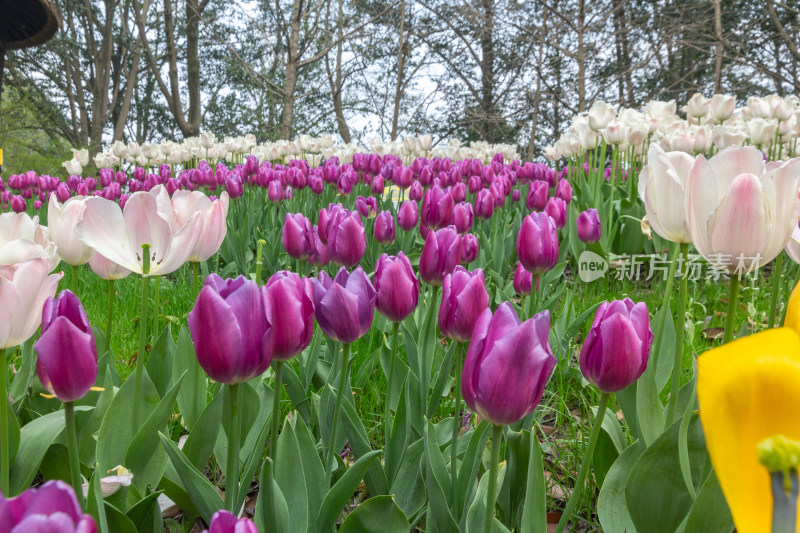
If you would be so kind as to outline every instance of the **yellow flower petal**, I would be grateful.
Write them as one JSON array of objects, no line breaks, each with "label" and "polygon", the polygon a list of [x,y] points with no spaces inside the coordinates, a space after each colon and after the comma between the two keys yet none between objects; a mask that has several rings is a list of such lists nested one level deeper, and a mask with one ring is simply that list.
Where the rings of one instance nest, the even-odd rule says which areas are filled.
[{"label": "yellow flower petal", "polygon": [[795,287],[792,292],[789,299],[784,322],[784,326],[791,328],[800,335],[800,281]]},{"label": "yellow flower petal", "polygon": [[758,446],[764,439],[778,434],[800,441],[800,338],[795,330],[785,327],[766,331],[740,339],[708,351],[699,357],[697,392],[701,419],[712,464],[730,508],[739,533],[761,533],[770,531],[772,522],[772,498],[768,471],[759,461]]}]

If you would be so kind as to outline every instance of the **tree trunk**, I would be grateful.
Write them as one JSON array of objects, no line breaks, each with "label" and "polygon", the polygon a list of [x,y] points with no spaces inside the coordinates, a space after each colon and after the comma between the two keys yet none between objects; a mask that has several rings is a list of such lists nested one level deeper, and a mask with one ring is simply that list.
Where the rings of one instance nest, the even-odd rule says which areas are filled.
[{"label": "tree trunk", "polygon": [[294,4],[292,14],[290,36],[288,46],[284,88],[283,109],[280,128],[280,138],[288,140],[291,138],[294,106],[295,102],[295,90],[297,81],[300,57],[298,53],[300,34],[300,26],[303,0],[294,0]]},{"label": "tree trunk", "polygon": [[401,106],[401,102],[404,92],[406,56],[405,45],[405,12],[406,4],[405,0],[401,0],[399,8],[400,25],[398,33],[397,66],[396,81],[390,137],[391,141],[395,141],[398,135],[399,117]]},{"label": "tree trunk", "polygon": [[584,112],[586,105],[585,68],[584,32],[585,16],[585,9],[584,0],[579,0],[578,5],[577,35],[578,41],[576,58],[578,66],[578,84],[579,112]]},{"label": "tree trunk", "polygon": [[722,93],[722,74],[723,52],[722,27],[721,4],[721,0],[712,0],[714,5],[715,45],[715,93]]},{"label": "tree trunk", "polygon": [[481,62],[481,100],[480,104],[482,115],[482,139],[490,143],[494,143],[494,123],[496,119],[494,107],[494,88],[495,84],[494,71],[494,47],[493,34],[494,10],[493,0],[481,0],[483,9],[483,22],[480,41],[482,53]]},{"label": "tree trunk", "polygon": [[186,33],[187,89],[189,101],[187,124],[183,135],[189,137],[199,135],[201,118],[201,93],[199,49],[199,27],[202,9],[196,0],[186,0],[185,6],[186,14]]}]

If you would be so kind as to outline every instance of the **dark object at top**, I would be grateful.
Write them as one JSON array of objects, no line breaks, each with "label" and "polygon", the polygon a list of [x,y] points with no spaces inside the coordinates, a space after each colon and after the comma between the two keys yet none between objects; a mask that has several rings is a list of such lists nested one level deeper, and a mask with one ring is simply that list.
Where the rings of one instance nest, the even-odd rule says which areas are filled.
[{"label": "dark object at top", "polygon": [[0,0],[0,49],[18,49],[42,44],[51,38],[59,28],[59,18],[56,10],[49,0]]}]

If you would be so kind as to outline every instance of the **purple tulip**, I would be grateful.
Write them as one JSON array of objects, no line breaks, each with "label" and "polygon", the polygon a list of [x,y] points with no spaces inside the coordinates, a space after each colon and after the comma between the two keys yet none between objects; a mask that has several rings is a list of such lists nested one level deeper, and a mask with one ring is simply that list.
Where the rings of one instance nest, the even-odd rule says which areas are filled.
[{"label": "purple tulip", "polygon": [[335,263],[350,268],[356,266],[361,260],[366,250],[366,233],[360,217],[357,212],[343,209],[336,211],[335,215],[330,219],[327,232],[328,250],[330,257]]},{"label": "purple tulip", "polygon": [[417,203],[412,200],[407,200],[402,203],[398,211],[398,224],[404,231],[410,231],[416,227],[418,220],[418,210]]},{"label": "purple tulip", "polygon": [[372,324],[377,293],[363,269],[359,266],[352,273],[348,273],[345,267],[341,267],[333,280],[323,271],[319,273],[318,279],[312,280],[315,314],[318,324],[327,336],[339,342],[346,343],[351,343],[366,334]]},{"label": "purple tulip", "polygon": [[379,213],[375,219],[374,228],[374,234],[376,241],[383,245],[387,245],[393,241],[395,237],[395,225],[394,218],[391,212],[384,210]]},{"label": "purple tulip", "polygon": [[438,321],[439,328],[443,335],[453,340],[461,342],[467,342],[471,339],[474,327],[478,319],[489,304],[489,297],[485,287],[485,280],[484,271],[479,268],[471,272],[458,265],[451,274],[447,274],[444,279],[441,305],[439,310]]},{"label": "purple tulip", "polygon": [[460,259],[460,263],[468,264],[476,260],[479,252],[479,243],[477,237],[471,233],[467,233],[461,237]]},{"label": "purple tulip", "polygon": [[353,181],[352,176],[348,173],[342,173],[337,182],[337,188],[340,194],[347,196],[352,192],[353,188]]},{"label": "purple tulip", "polygon": [[[522,296],[528,296],[533,288],[533,275],[522,266],[522,263],[517,263],[517,268],[514,272],[514,279],[513,283],[514,287],[514,292]],[[536,287],[539,288],[539,281],[537,278],[536,283]]]},{"label": "purple tulip", "polygon": [[516,203],[520,201],[521,199],[521,194],[519,189],[514,189],[512,193],[512,201]]},{"label": "purple tulip", "polygon": [[234,175],[230,175],[225,181],[225,188],[230,198],[234,199],[243,196],[243,183],[239,177]]},{"label": "purple tulip", "polygon": [[296,273],[285,271],[280,271],[273,274],[265,286],[261,288],[265,311],[268,323],[272,324],[273,354],[273,360],[285,361],[301,353],[309,344],[313,336],[314,320],[313,290],[311,282],[308,278],[302,278]]},{"label": "purple tulip", "polygon": [[559,249],[557,229],[554,220],[545,212],[533,212],[525,217],[518,234],[517,243],[517,251],[519,260],[523,267],[534,275],[538,275],[552,269],[558,261]]},{"label": "purple tulip", "polygon": [[561,198],[555,197],[550,197],[545,208],[545,213],[552,217],[558,230],[564,227],[566,223],[566,215],[567,207],[565,202]]},{"label": "purple tulip", "polygon": [[86,312],[77,296],[68,290],[64,290],[55,298],[50,297],[44,304],[41,323],[42,335],[35,345],[38,354],[37,371],[40,382],[63,402],[69,402],[82,398],[94,384],[97,376],[97,351],[93,334]]},{"label": "purple tulip", "polygon": [[453,215],[454,203],[452,195],[448,192],[443,191],[437,184],[426,191],[421,206],[421,219],[423,224],[432,229],[438,229],[450,224]]},{"label": "purple tulip", "polygon": [[597,311],[592,325],[581,350],[580,359],[580,369],[585,378],[603,392],[610,393],[619,391],[629,386],[639,378],[646,368],[653,338],[646,304],[634,302],[628,298],[601,304]]},{"label": "purple tulip", "polygon": [[38,487],[30,488],[15,497],[7,499],[0,493],[0,531],[12,533],[96,533],[97,529],[95,521],[89,514],[83,514],[72,487],[60,480],[49,481]]},{"label": "purple tulip", "polygon": [[66,183],[62,182],[57,185],[56,191],[56,196],[59,202],[63,203],[71,197],[71,193],[69,188]]},{"label": "purple tulip", "polygon": [[283,198],[283,187],[279,180],[273,180],[269,182],[268,189],[268,198],[270,202],[275,203],[279,203]]},{"label": "purple tulip", "polygon": [[467,189],[465,183],[458,181],[453,187],[451,193],[455,202],[457,203],[465,201]]},{"label": "purple tulip", "polygon": [[526,200],[526,207],[530,210],[539,211],[543,211],[547,203],[549,195],[549,188],[547,183],[542,181],[534,181],[529,184],[529,191]]},{"label": "purple tulip", "polygon": [[282,243],[287,253],[293,258],[301,260],[307,258],[313,253],[315,246],[311,223],[306,217],[299,213],[291,214],[286,213],[282,234]]},{"label": "purple tulip", "polygon": [[473,211],[472,204],[466,202],[462,202],[455,205],[453,212],[453,223],[459,233],[466,233],[473,227]]},{"label": "purple tulip", "polygon": [[374,278],[374,286],[377,293],[376,306],[379,312],[393,322],[401,322],[411,314],[417,306],[419,298],[419,282],[406,255],[401,250],[396,257],[382,254],[377,263]]},{"label": "purple tulip", "polygon": [[412,186],[413,177],[413,173],[410,167],[402,166],[394,167],[392,179],[395,184],[401,189],[406,189]]},{"label": "purple tulip", "polygon": [[315,245],[313,253],[309,256],[308,260],[310,264],[318,268],[326,266],[330,260],[326,244],[322,243],[319,234],[318,226],[313,226],[312,229]]},{"label": "purple tulip", "polygon": [[487,189],[481,189],[477,194],[475,201],[475,215],[479,218],[486,220],[490,219],[493,213],[495,206],[494,198],[491,192]]},{"label": "purple tulip", "polygon": [[453,225],[435,231],[430,230],[427,234],[419,262],[420,278],[429,285],[441,286],[445,275],[452,272],[460,262],[461,254],[461,237]]},{"label": "purple tulip", "polygon": [[562,179],[557,183],[556,189],[555,196],[561,199],[567,204],[571,202],[573,194],[572,188],[567,179]]},{"label": "purple tulip", "polygon": [[483,418],[495,425],[505,425],[514,423],[533,411],[540,401],[556,363],[549,344],[549,311],[544,311],[523,322],[519,319],[510,302],[503,302],[493,315],[490,308],[485,309],[475,324],[462,372],[462,391],[465,402]]},{"label": "purple tulip", "polygon": [[208,530],[205,530],[201,533],[258,533],[255,523],[248,518],[244,517],[239,519],[233,514],[224,510],[219,510],[212,517],[210,525]]},{"label": "purple tulip", "polygon": [[415,202],[421,200],[423,197],[423,188],[421,182],[416,181],[411,184],[409,191],[409,199],[415,201]]},{"label": "purple tulip", "polygon": [[576,221],[577,227],[577,232],[579,239],[583,242],[588,244],[598,242],[602,235],[602,228],[600,219],[596,209],[591,208],[582,212],[578,216]]},{"label": "purple tulip", "polygon": [[16,213],[26,212],[26,204],[25,200],[22,196],[18,195],[14,195],[11,200],[11,209]]},{"label": "purple tulip", "polygon": [[273,353],[273,329],[266,316],[263,300],[257,283],[240,276],[234,279],[223,279],[213,272],[208,276],[188,317],[188,323],[199,364],[212,379],[222,383],[233,384],[249,380],[263,373],[271,364]]}]

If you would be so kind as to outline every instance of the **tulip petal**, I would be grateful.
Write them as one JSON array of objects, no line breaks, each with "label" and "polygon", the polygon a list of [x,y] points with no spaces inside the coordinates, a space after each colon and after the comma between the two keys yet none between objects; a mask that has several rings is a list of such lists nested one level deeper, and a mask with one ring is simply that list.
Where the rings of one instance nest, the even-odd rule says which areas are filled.
[{"label": "tulip petal", "polygon": [[711,244],[707,226],[709,218],[718,204],[717,182],[713,170],[703,155],[698,155],[687,178],[685,204],[686,218],[692,241],[700,254],[707,258],[712,252]]},{"label": "tulip petal", "polygon": [[340,342],[351,343],[359,338],[359,304],[357,296],[338,284],[333,284],[329,290],[318,300],[316,298],[317,294],[315,291],[315,312],[317,320],[320,326],[327,335]]},{"label": "tulip petal", "polygon": [[100,197],[94,197],[86,200],[86,207],[75,227],[75,232],[79,239],[113,262],[133,272],[142,273],[142,266],[131,247],[127,236],[126,223],[122,211],[117,203]]},{"label": "tulip petal", "polygon": [[25,512],[25,516],[37,515],[47,515],[59,512],[66,514],[74,523],[80,520],[82,513],[71,487],[62,481],[52,481],[44,484],[38,488],[34,499],[32,498]]},{"label": "tulip petal", "polygon": [[[763,248],[768,239],[767,219],[769,211],[759,178],[751,174],[742,174],[734,179],[727,193],[721,201],[714,214],[708,223],[708,232],[714,254],[723,254],[723,261],[730,261],[727,265],[717,265],[727,268],[731,271],[748,271],[751,267],[760,263]],[[709,256],[708,260],[720,263],[719,259]]]},{"label": "tulip petal", "polygon": [[769,475],[758,459],[757,445],[765,439],[779,434],[794,440],[800,440],[800,417],[796,414],[800,401],[800,337],[790,328],[778,328],[742,338],[709,351],[699,357],[697,391],[701,419],[712,464],[732,513],[738,533],[758,533],[771,530],[772,500]]},{"label": "tulip petal", "polygon": [[731,185],[735,178],[741,174],[749,173],[758,176],[765,174],[765,164],[762,152],[753,146],[747,146],[741,147],[733,146],[724,149],[709,159],[708,163],[716,177],[718,196],[713,204],[720,202],[725,192]]},{"label": "tulip petal", "polygon": [[172,236],[167,256],[161,264],[156,266],[155,274],[167,274],[172,272],[185,263],[192,252],[201,236],[204,227],[202,218],[199,212],[194,215],[190,221]]},{"label": "tulip petal", "polygon": [[475,325],[462,370],[462,395],[467,405],[473,410],[477,408],[476,400],[478,388],[478,380],[480,368],[485,354],[484,348],[486,343],[489,327],[493,317],[491,309],[487,307],[479,317]]},{"label": "tulip petal", "polygon": [[98,372],[96,347],[92,335],[83,332],[63,316],[58,316],[35,345],[39,357],[37,364],[45,369],[45,374],[39,376],[45,387],[53,391],[62,402],[74,401],[83,397],[94,384]]},{"label": "tulip petal", "polygon": [[239,359],[243,352],[243,334],[238,324],[229,318],[233,311],[222,297],[210,286],[206,285],[200,292],[195,305],[188,317],[188,324],[199,364],[212,379],[225,383],[231,383],[237,373],[234,361]]},{"label": "tulip petal", "polygon": [[793,231],[797,226],[798,203],[797,199],[798,177],[800,177],[800,159],[793,159],[768,173],[762,180],[766,197],[774,217],[770,217],[771,227],[768,234],[768,240],[764,246],[762,264],[770,261],[780,253],[790,239]]}]

